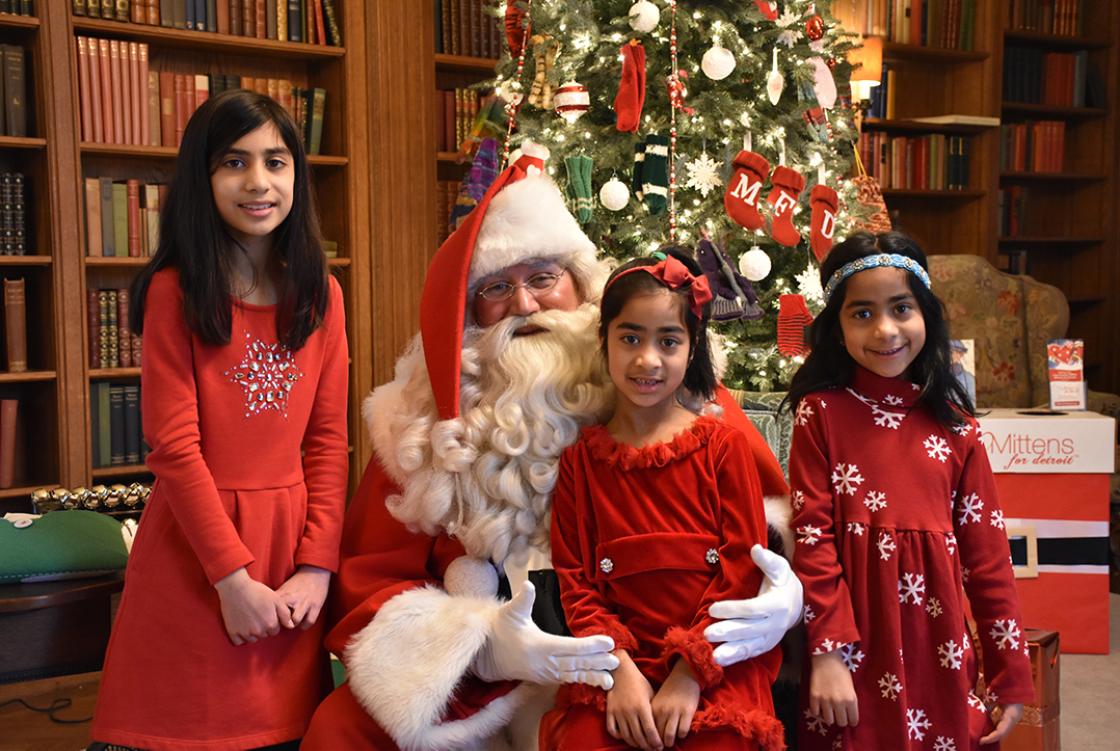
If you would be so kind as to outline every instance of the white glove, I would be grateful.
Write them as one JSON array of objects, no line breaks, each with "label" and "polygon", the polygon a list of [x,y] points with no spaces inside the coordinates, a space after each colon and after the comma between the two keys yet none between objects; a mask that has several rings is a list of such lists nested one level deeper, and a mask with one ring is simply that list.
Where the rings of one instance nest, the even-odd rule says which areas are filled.
[{"label": "white glove", "polygon": [[486,681],[521,680],[542,684],[569,683],[583,683],[608,690],[613,686],[612,670],[618,667],[620,661],[611,652],[614,648],[613,638],[603,635],[576,638],[552,635],[541,630],[531,619],[535,595],[535,587],[526,580],[513,598],[498,609],[488,640],[476,656],[472,665],[474,674]]},{"label": "white glove", "polygon": [[706,627],[704,634],[708,641],[720,644],[714,649],[713,658],[718,665],[727,666],[764,654],[778,644],[786,632],[800,620],[802,614],[803,594],[802,585],[783,557],[756,544],[751,548],[751,557],[765,575],[757,596],[751,599],[719,601],[709,607],[710,616],[721,620]]}]

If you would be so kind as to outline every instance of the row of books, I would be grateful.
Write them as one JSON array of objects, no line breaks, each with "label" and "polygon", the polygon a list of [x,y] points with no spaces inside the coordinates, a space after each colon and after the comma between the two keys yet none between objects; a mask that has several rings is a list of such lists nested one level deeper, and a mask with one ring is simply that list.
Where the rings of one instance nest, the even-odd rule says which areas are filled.
[{"label": "row of books", "polygon": [[971,50],[975,40],[977,0],[867,0],[860,24],[863,34],[884,37],[894,42],[932,47]]},{"label": "row of books", "polygon": [[18,445],[17,429],[19,400],[11,398],[0,399],[0,489],[5,489],[13,487],[16,474],[16,452]]},{"label": "row of books", "polygon": [[869,173],[878,180],[883,189],[910,190],[965,190],[969,185],[970,138],[941,134],[912,137],[893,137],[881,132],[864,132],[859,141],[860,154]]},{"label": "row of books", "polygon": [[34,16],[34,6],[32,0],[0,0],[0,13],[4,13],[25,16]]},{"label": "row of books", "polygon": [[869,105],[868,116],[872,118],[891,119],[895,117],[895,95],[896,89],[895,85],[896,71],[888,64],[884,62],[879,85],[872,87]]},{"label": "row of books", "polygon": [[28,254],[27,231],[28,209],[26,203],[26,176],[18,172],[0,172],[0,256],[23,255]]},{"label": "row of books", "polygon": [[94,382],[90,386],[91,410],[92,467],[97,468],[138,464],[145,460],[149,450],[143,439],[140,406],[140,385],[135,383]]},{"label": "row of books", "polygon": [[3,110],[0,117],[0,135],[23,137],[28,135],[27,121],[25,49],[19,45],[0,44],[0,65],[2,69],[0,76],[0,105]]},{"label": "row of books", "polygon": [[456,202],[459,188],[459,181],[437,181],[436,222],[438,240],[441,244],[451,234],[450,219],[452,210]]},{"label": "row of books", "polygon": [[1027,30],[1066,36],[1075,36],[1081,34],[1082,24],[1081,4],[1080,0],[1010,0],[1009,14],[1010,28],[1017,30]]},{"label": "row of books", "polygon": [[128,289],[87,289],[87,318],[89,333],[89,362],[91,368],[140,367],[142,358],[142,340],[140,336],[132,333],[129,327],[128,311],[130,298]]},{"label": "row of books", "polygon": [[158,145],[176,147],[180,144],[185,126],[194,110],[211,96],[229,89],[245,88],[271,97],[287,110],[300,126],[308,154],[318,154],[321,147],[323,118],[325,113],[326,91],[321,88],[300,88],[290,80],[221,74],[190,74],[149,70],[148,44],[78,36],[77,40],[79,75],[81,132],[83,141],[129,145]]},{"label": "row of books", "polygon": [[115,182],[109,177],[90,177],[84,179],[86,234],[86,255],[98,257],[147,257],[155,254],[159,241],[159,210],[165,198],[167,186],[159,183],[144,183],[136,179]]},{"label": "row of books", "polygon": [[1012,47],[1005,48],[1004,65],[1004,88],[1003,97],[1005,101],[1068,107],[1086,107],[1087,80],[1089,73],[1088,51],[1067,53],[1045,52],[1041,50]]},{"label": "row of books", "polygon": [[334,0],[72,0],[73,14],[132,23],[235,35],[253,38],[279,40],[336,46],[343,45]]},{"label": "row of books", "polygon": [[1037,121],[1002,125],[1000,135],[1000,165],[1002,171],[1029,172],[1062,172],[1064,167],[1065,131],[1066,125],[1064,121]]},{"label": "row of books", "polygon": [[26,306],[26,287],[24,278],[4,278],[3,283],[3,299],[5,348],[7,372],[16,373],[28,371],[27,350]]},{"label": "row of books", "polygon": [[437,52],[449,54],[489,58],[499,58],[503,50],[504,36],[503,28],[493,10],[497,4],[494,0],[436,0]]},{"label": "row of books", "polygon": [[438,151],[457,151],[469,135],[473,124],[483,103],[483,97],[475,90],[463,88],[451,90],[436,90],[436,143]]}]

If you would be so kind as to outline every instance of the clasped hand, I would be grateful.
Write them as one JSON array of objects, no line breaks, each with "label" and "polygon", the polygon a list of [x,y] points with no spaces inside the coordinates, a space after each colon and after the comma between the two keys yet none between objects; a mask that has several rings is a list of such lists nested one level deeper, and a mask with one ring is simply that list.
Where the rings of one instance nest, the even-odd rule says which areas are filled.
[{"label": "clasped hand", "polygon": [[300,628],[306,630],[315,624],[325,601],[329,584],[330,572],[316,567],[300,566],[294,574],[276,590],[252,578],[243,566],[214,584],[219,597],[222,619],[231,642],[236,645],[251,643],[278,633],[282,627],[288,629]]},{"label": "clasped hand", "polygon": [[700,687],[686,662],[679,658],[667,678],[656,693],[626,652],[619,650],[620,666],[616,672],[615,687],[607,694],[606,713],[606,727],[608,734],[630,746],[650,751],[655,751],[674,746],[677,740],[687,736],[699,703]]},{"label": "clasped hand", "polygon": [[543,632],[532,620],[531,615],[535,598],[535,587],[529,582],[524,582],[514,597],[499,607],[488,640],[476,656],[471,667],[474,674],[486,681],[520,680],[538,683],[582,683],[609,690],[613,684],[611,673],[619,664],[618,658],[611,654],[615,644],[610,637],[599,635],[579,638],[558,636]]}]

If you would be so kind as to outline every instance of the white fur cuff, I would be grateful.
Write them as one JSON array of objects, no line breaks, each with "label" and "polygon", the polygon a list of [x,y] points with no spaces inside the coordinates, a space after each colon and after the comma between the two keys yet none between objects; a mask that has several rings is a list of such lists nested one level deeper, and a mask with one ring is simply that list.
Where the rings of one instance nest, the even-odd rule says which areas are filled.
[{"label": "white fur cuff", "polygon": [[485,739],[502,729],[529,695],[530,686],[523,685],[466,719],[440,723],[449,702],[477,652],[484,646],[500,603],[497,599],[449,595],[431,586],[403,592],[385,604],[371,622],[354,636],[345,652],[351,692],[362,706],[405,751],[471,749],[481,746]]}]

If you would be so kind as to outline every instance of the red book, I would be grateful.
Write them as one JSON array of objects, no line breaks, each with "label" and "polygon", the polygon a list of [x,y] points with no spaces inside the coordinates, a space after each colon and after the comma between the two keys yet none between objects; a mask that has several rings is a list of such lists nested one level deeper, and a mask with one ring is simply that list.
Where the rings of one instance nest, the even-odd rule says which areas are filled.
[{"label": "red book", "polygon": [[126,368],[134,365],[131,350],[131,335],[128,312],[129,306],[129,289],[118,289],[117,294],[118,310],[117,314],[118,330],[118,354],[120,366]]},{"label": "red book", "polygon": [[87,48],[87,55],[89,66],[89,86],[82,95],[90,100],[91,116],[91,141],[102,143],[106,140],[103,124],[101,70],[98,43],[96,39],[86,38]]},{"label": "red book", "polygon": [[135,42],[128,42],[129,79],[129,110],[131,122],[131,138],[128,142],[135,145],[142,145],[144,141],[142,126],[141,113],[147,100],[143,95],[143,91],[146,86],[146,76],[141,84],[139,61],[139,45]]},{"label": "red book", "polygon": [[[117,143],[124,144],[133,144],[133,136],[132,119],[133,105],[132,96],[133,92],[132,79],[132,72],[129,60],[129,42],[121,40],[117,45],[119,49],[120,71],[120,90],[116,90],[116,82],[114,82],[115,106],[119,112],[122,123],[122,128]],[[111,40],[111,50],[113,45],[117,40]]]},{"label": "red book", "polygon": [[140,136],[136,143],[143,145],[157,145],[154,143],[150,143],[151,125],[149,101],[149,78],[148,43],[139,43],[138,48],[138,75],[136,80],[137,86],[137,96],[136,101],[140,116]]},{"label": "red book", "polygon": [[105,39],[98,39],[99,65],[101,87],[102,123],[105,143],[115,143],[115,133],[113,111],[113,94],[111,70],[111,60],[109,40]]},{"label": "red book", "polygon": [[91,92],[90,71],[90,63],[86,37],[77,37],[81,118],[81,137],[83,141],[93,141],[93,129],[90,90]]},{"label": "red book", "polygon": [[140,257],[140,230],[139,192],[140,188],[139,180],[130,179],[126,181],[127,201],[127,221],[128,253],[129,257]]},{"label": "red book", "polygon": [[[255,35],[256,18],[255,5],[255,0],[241,0],[241,15],[242,21],[241,36],[254,37]],[[231,0],[231,2],[237,2],[237,0]]]},{"label": "red book", "polygon": [[146,12],[146,8],[143,0],[132,0],[130,8],[130,20],[132,23],[141,24],[145,23]]},{"label": "red book", "polygon": [[2,399],[0,403],[0,488],[9,488],[13,486],[15,473],[16,427],[18,412],[18,401],[14,399]]},{"label": "red book", "polygon": [[327,43],[324,22],[322,0],[314,0],[312,8],[310,8],[314,15],[314,23],[316,30],[316,34],[318,43],[324,45]]},{"label": "red book", "polygon": [[159,0],[148,0],[147,23],[154,26],[160,26],[161,22],[159,4]]},{"label": "red book", "polygon": [[193,77],[193,85],[194,91],[193,100],[195,109],[201,106],[209,97],[209,81],[207,75],[198,74]]},{"label": "red book", "polygon": [[175,123],[176,125],[175,106],[176,102],[175,93],[174,74],[169,71],[160,71],[159,75],[160,123],[161,145],[166,146],[177,146]]},{"label": "red book", "polygon": [[174,74],[175,127],[175,144],[176,148],[181,144],[183,132],[187,121],[193,110],[190,103],[193,96],[193,84],[188,91],[187,77],[182,74]]},{"label": "red book", "polygon": [[120,48],[118,40],[109,40],[110,78],[110,98],[111,104],[109,113],[112,118],[113,137],[111,143],[120,144],[126,143],[125,139],[124,100]]},{"label": "red book", "polygon": [[255,0],[254,25],[254,37],[262,39],[267,38],[267,30],[265,0]]},{"label": "red book", "polygon": [[87,289],[87,336],[89,360],[89,368],[95,368],[99,366],[100,318],[100,306],[98,289]]},{"label": "red book", "polygon": [[216,27],[217,33],[224,34],[230,34],[231,16],[230,12],[231,8],[228,0],[217,0],[216,5]]}]

